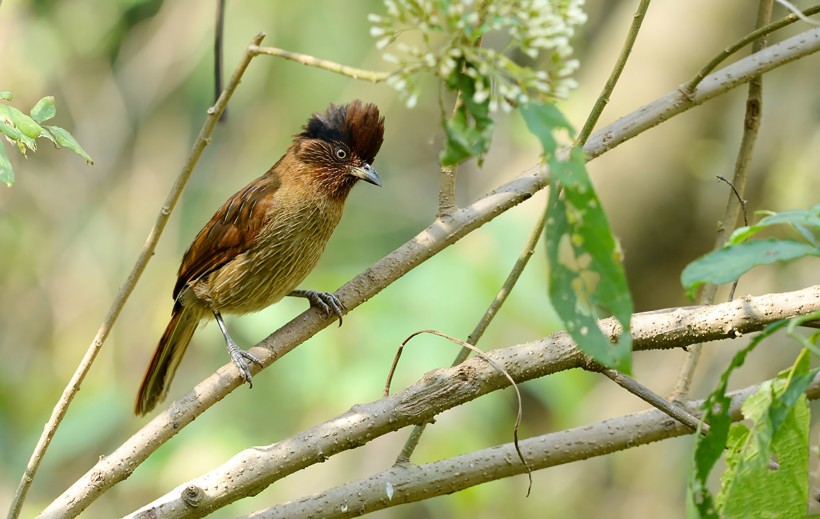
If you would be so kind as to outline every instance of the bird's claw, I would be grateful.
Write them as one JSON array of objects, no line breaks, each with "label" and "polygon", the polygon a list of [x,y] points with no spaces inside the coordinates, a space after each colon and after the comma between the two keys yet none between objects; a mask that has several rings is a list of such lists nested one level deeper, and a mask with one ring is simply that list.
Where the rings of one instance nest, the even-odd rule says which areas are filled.
[{"label": "bird's claw", "polygon": [[311,305],[318,308],[327,316],[334,315],[339,318],[339,326],[342,326],[342,318],[346,309],[342,301],[332,293],[315,291],[313,290],[305,290],[301,292],[307,298]]},{"label": "bird's claw", "polygon": [[251,375],[249,362],[251,362],[263,367],[262,362],[254,355],[240,348],[231,340],[228,344],[228,351],[232,361],[239,371],[243,380],[249,384],[249,388],[252,388],[252,375]]}]

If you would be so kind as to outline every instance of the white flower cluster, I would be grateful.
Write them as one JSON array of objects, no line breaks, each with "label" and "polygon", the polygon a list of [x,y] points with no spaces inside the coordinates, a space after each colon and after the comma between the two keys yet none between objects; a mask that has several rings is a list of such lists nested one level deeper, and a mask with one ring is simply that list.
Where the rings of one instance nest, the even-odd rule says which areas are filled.
[{"label": "white flower cluster", "polygon": [[[386,15],[369,14],[372,36],[378,38],[377,47],[381,49],[393,44],[400,55],[385,53],[384,59],[400,65],[387,82],[406,96],[408,107],[417,102],[419,73],[428,72],[446,80],[460,63],[465,74],[473,80],[475,102],[482,103],[488,100],[492,112],[500,107],[508,112],[514,103],[526,103],[529,99],[542,100],[565,98],[576,85],[571,76],[579,66],[578,61],[570,58],[572,51],[570,40],[577,26],[587,21],[582,8],[584,0],[384,0]],[[492,42],[503,41],[503,48],[495,49],[480,44],[484,36],[492,36]],[[533,60],[537,69],[517,63],[513,57]],[[409,43],[414,35],[421,45]]]}]

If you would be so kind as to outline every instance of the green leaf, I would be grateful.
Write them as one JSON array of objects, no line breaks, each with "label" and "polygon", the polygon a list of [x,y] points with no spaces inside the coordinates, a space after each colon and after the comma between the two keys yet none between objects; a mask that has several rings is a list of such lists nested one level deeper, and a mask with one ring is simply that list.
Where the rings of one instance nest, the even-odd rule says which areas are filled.
[{"label": "green leaf", "polygon": [[11,93],[12,92],[7,91],[0,91],[0,100],[12,101],[13,97]]},{"label": "green leaf", "polygon": [[22,135],[20,131],[10,124],[1,120],[0,121],[0,133],[2,133],[11,141],[19,141]]},{"label": "green leaf", "polygon": [[[633,306],[619,250],[597,196],[586,172],[584,154],[580,148],[573,148],[567,161],[561,161],[554,157],[550,159],[551,182],[546,237],[550,276],[549,293],[551,301],[567,330],[580,349],[602,364],[625,373],[631,373],[631,345],[630,322]],[[614,315],[624,330],[615,342],[603,333],[597,324],[598,313]]]},{"label": "green leaf", "polygon": [[752,226],[741,227],[735,230],[729,240],[729,244],[737,244],[743,242],[763,229],[773,225],[788,224],[802,233],[810,242],[814,243],[813,238],[805,232],[806,228],[813,228],[820,231],[820,205],[816,205],[808,210],[791,210],[778,213],[764,212],[758,212],[758,214],[764,213],[768,215]]},{"label": "green leaf", "polygon": [[54,147],[59,147],[59,146],[54,135],[50,132],[48,128],[44,127],[43,126],[42,131],[42,132],[40,136],[49,140],[56,146]]},{"label": "green leaf", "polygon": [[40,134],[42,129],[38,123],[32,118],[11,106],[5,105],[0,105],[0,118],[10,122],[24,135],[32,139],[37,138]]},{"label": "green leaf", "polygon": [[758,344],[778,330],[787,326],[790,321],[782,320],[769,325],[750,341],[749,345],[736,353],[726,370],[722,373],[718,384],[714,391],[708,396],[703,405],[704,413],[702,421],[710,425],[709,435],[696,434],[692,468],[687,489],[687,517],[698,518],[718,518],[717,505],[707,485],[709,475],[724,452],[729,437],[731,421],[730,410],[731,400],[726,394],[729,379],[734,370],[743,365],[747,356]]},{"label": "green leaf", "polygon": [[[791,370],[778,376],[773,382],[762,385],[758,392],[744,402],[743,413],[745,418],[754,422],[747,436],[727,456],[728,467],[719,501],[723,502],[722,514],[727,517],[805,517],[808,495],[808,437],[809,415],[806,397],[803,392],[814,377],[815,372],[809,370],[809,353],[803,349]],[[777,456],[778,470],[771,470],[768,463],[773,452]]]},{"label": "green leaf", "polygon": [[561,111],[554,104],[538,103],[529,103],[520,107],[520,110],[530,132],[538,138],[542,145],[545,156],[550,157],[554,156],[557,150],[558,144],[552,133],[557,130],[567,130],[572,137],[574,134],[574,130]]},{"label": "green leaf", "polygon": [[448,88],[461,94],[461,103],[451,117],[443,122],[446,139],[445,147],[441,153],[439,159],[442,166],[453,166],[472,157],[477,157],[480,166],[491,144],[494,127],[494,122],[489,115],[489,99],[477,103],[474,98],[475,90],[475,80],[462,72],[463,62],[459,62],[446,81]]},{"label": "green leaf", "polygon": [[[14,182],[14,176],[11,163],[8,156],[4,145],[0,141],[0,181],[10,188]],[[0,126],[5,126],[1,122]]]},{"label": "green leaf", "polygon": [[699,258],[688,265],[681,274],[681,281],[689,297],[693,297],[698,286],[705,283],[722,284],[736,280],[744,273],[756,266],[795,259],[809,255],[820,256],[820,248],[806,244],[790,240],[765,239],[745,242],[715,250]]},{"label": "green leaf", "polygon": [[39,100],[31,110],[31,117],[38,123],[42,123],[52,118],[56,115],[56,106],[53,96],[47,96]]},{"label": "green leaf", "polygon": [[[625,373],[631,373],[631,344],[630,323],[633,307],[619,248],[585,167],[586,159],[582,149],[578,147],[571,149],[567,160],[559,160],[556,152],[558,147],[555,132],[566,131],[573,135],[574,129],[555,105],[532,102],[519,107],[529,131],[539,139],[550,168],[550,195],[548,209],[548,224],[545,235],[550,273],[549,293],[552,304],[579,348],[600,363]],[[623,331],[617,341],[605,336],[596,323],[600,313],[614,316],[621,324]]]},{"label": "green leaf", "polygon": [[46,126],[45,128],[49,130],[54,137],[58,145],[70,149],[85,159],[89,164],[93,164],[93,160],[90,156],[79,144],[73,136],[65,129],[55,126]]}]

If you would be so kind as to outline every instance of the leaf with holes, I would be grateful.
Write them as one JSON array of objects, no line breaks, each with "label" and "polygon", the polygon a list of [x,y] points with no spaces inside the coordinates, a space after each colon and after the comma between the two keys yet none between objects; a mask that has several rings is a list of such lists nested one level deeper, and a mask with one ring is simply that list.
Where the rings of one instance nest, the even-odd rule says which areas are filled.
[{"label": "leaf with holes", "polygon": [[[630,320],[633,308],[619,249],[611,232],[603,210],[586,172],[583,151],[574,147],[568,161],[550,160],[551,182],[546,237],[550,273],[549,292],[551,301],[573,339],[583,351],[604,365],[625,373],[631,373],[631,347]],[[612,314],[620,322],[623,331],[616,340],[604,334],[597,325],[597,318]]]}]

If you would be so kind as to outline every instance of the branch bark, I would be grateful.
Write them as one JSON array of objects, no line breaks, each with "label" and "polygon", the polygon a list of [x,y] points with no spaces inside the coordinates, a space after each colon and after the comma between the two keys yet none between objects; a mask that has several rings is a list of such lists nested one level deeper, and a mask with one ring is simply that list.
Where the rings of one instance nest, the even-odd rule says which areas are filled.
[{"label": "branch bark", "polygon": [[[509,385],[505,375],[480,358],[471,358],[458,366],[429,372],[419,382],[396,394],[367,404],[355,406],[345,413],[284,440],[267,446],[249,448],[239,453],[218,468],[180,486],[128,517],[141,518],[167,518],[202,517],[239,499],[257,494],[276,481],[340,452],[358,447],[378,437],[410,425],[429,422],[439,413]],[[756,331],[777,320],[804,315],[820,310],[820,284],[800,291],[745,298],[714,306],[680,308],[636,314],[631,319],[634,349],[638,351],[675,348],[695,343],[737,337]],[[576,348],[567,333],[559,332],[541,340],[487,352],[487,356],[504,368],[518,383],[569,369],[588,366],[592,361]],[[599,326],[605,334],[617,336],[621,327],[614,318],[599,320]],[[504,459],[502,464],[515,464],[514,458]],[[196,494],[196,506],[192,506],[189,497]],[[634,431],[626,429],[622,435],[634,435]]]},{"label": "branch bark", "polygon": [[[76,516],[100,495],[117,483],[125,479],[155,450],[208,408],[242,384],[234,366],[227,364],[173,403],[110,455],[102,459],[45,509],[43,517]],[[411,240],[340,288],[337,295],[350,310],[372,297],[400,277],[470,232],[528,198],[547,184],[548,169],[539,166],[529,170],[470,205],[456,210],[448,220],[437,220]],[[812,29],[709,75],[690,98],[676,90],[622,118],[592,135],[584,148],[590,160],[671,117],[732,89],[755,76],[820,50],[820,29]],[[253,351],[266,367],[333,321],[311,308],[261,342]]]},{"label": "branch bark", "polygon": [[[513,444],[509,443],[422,465],[399,464],[366,479],[346,483],[323,492],[285,503],[245,516],[254,519],[313,517],[332,519],[352,517],[398,505],[456,492],[488,481],[521,474],[524,468],[517,462]],[[693,430],[656,409],[604,420],[593,424],[538,436],[520,442],[520,447],[532,469],[542,469],[604,455],[666,439],[692,434]],[[758,384],[730,394],[731,400],[730,414],[733,421],[741,420],[741,405],[760,388]],[[810,400],[820,398],[820,374],[804,392]],[[685,408],[700,417],[703,400],[685,402]]]}]

